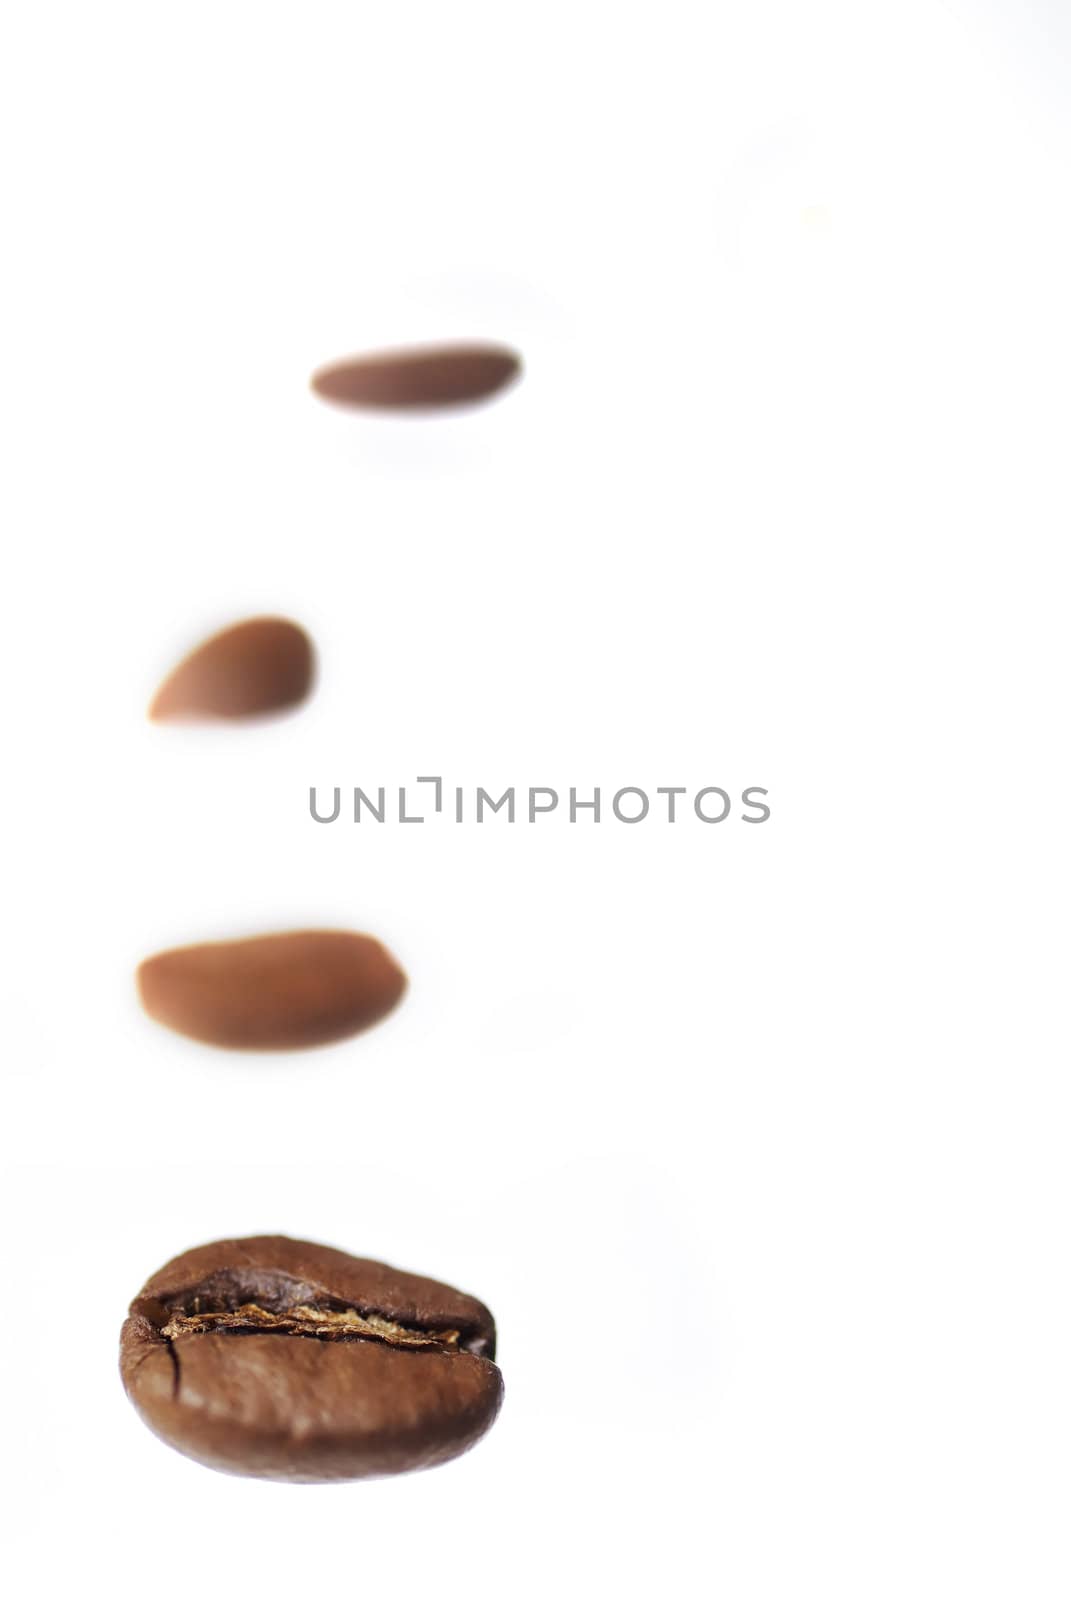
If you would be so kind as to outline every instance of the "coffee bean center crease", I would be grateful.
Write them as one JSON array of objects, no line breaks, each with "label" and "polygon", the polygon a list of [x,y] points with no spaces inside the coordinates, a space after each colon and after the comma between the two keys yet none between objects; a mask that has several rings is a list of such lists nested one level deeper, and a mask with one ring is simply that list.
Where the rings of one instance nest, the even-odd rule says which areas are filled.
[{"label": "coffee bean center crease", "polygon": [[417,1329],[392,1321],[373,1312],[362,1313],[350,1308],[339,1310],[321,1308],[311,1305],[295,1305],[281,1312],[269,1310],[251,1301],[232,1309],[201,1311],[196,1300],[193,1309],[173,1309],[166,1324],[160,1329],[161,1336],[170,1341],[180,1336],[210,1333],[232,1334],[261,1333],[308,1337],[331,1341],[371,1339],[400,1347],[453,1351],[458,1348],[461,1330]]}]

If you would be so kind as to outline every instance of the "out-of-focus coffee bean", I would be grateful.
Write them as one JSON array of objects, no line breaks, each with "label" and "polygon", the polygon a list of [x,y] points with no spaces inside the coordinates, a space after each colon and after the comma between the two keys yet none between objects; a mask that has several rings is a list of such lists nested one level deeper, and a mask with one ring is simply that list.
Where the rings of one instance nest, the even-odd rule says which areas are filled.
[{"label": "out-of-focus coffee bean", "polygon": [[484,400],[504,389],[520,375],[521,359],[508,348],[490,344],[457,344],[386,351],[338,361],[317,371],[311,379],[312,388],[321,398],[351,408],[426,409],[465,405]]},{"label": "out-of-focus coffee bean", "polygon": [[280,711],[296,706],[308,696],[313,676],[313,652],[309,638],[297,624],[282,618],[263,617],[241,622],[209,638],[182,661],[162,684],[149,709],[153,720],[202,719],[236,719]]},{"label": "out-of-focus coffee bean", "polygon": [[143,1007],[154,1020],[203,1043],[234,1049],[295,1050],[339,1040],[371,1026],[392,1011],[404,992],[407,978],[378,940],[358,933],[334,931],[303,931],[186,946],[166,951],[144,961],[136,977]]}]

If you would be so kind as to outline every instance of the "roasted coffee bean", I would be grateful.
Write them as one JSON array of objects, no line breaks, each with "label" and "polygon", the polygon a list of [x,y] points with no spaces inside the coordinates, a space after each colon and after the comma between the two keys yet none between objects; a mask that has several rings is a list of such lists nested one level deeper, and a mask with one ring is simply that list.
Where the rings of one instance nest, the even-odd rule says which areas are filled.
[{"label": "roasted coffee bean", "polygon": [[161,953],[143,962],[136,974],[141,1001],[148,1014],[160,1023],[201,1042],[232,1049],[289,1050],[324,1044],[350,1036],[380,1021],[397,1004],[406,986],[405,974],[379,942],[363,934],[334,931],[305,931],[186,946]]},{"label": "roasted coffee bean", "polygon": [[312,388],[321,398],[349,407],[403,409],[437,408],[468,404],[488,398],[515,380],[521,369],[520,357],[505,347],[475,344],[425,347],[384,352],[346,359],[321,369],[311,379]]},{"label": "roasted coffee bean", "polygon": [[287,709],[303,701],[309,692],[313,674],[313,651],[308,637],[300,627],[286,619],[265,617],[244,621],[211,637],[179,664],[161,686],[149,709],[153,720],[193,718],[232,719],[255,716]]},{"label": "roasted coffee bean", "polygon": [[479,1301],[440,1283],[324,1246],[277,1236],[220,1241],[187,1251],[154,1274],[133,1302],[121,1333],[120,1362],[123,1385],[143,1420],[164,1442],[209,1467],[236,1474],[306,1483],[371,1477],[438,1465],[464,1452],[492,1425],[504,1390],[495,1358],[495,1327],[489,1311]]}]

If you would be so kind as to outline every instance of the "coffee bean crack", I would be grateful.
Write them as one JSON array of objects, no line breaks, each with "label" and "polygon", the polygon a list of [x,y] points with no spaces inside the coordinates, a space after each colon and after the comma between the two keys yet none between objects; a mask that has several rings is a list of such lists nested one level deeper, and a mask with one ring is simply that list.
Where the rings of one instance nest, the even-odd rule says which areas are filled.
[{"label": "coffee bean crack", "polygon": [[274,1312],[254,1302],[246,1302],[233,1309],[201,1309],[196,1299],[191,1309],[172,1309],[168,1320],[159,1330],[162,1337],[170,1343],[181,1336],[212,1333],[228,1335],[257,1334],[309,1337],[331,1342],[374,1340],[398,1347],[452,1352],[459,1348],[460,1330],[413,1328],[371,1312],[360,1312],[352,1308],[328,1309],[304,1303]]}]

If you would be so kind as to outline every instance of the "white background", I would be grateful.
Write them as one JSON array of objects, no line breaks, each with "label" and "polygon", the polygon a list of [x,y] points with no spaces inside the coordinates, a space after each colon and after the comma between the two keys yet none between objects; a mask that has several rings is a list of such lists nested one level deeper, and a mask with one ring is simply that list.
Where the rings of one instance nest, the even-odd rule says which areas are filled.
[{"label": "white background", "polygon": [[[19,1594],[338,1593],[406,1597],[699,1594],[734,1600],[1067,1596],[1071,1409],[1067,1040],[1067,610],[1071,27],[1052,4],[850,3],[95,5],[11,4],[0,41],[5,223],[2,386],[7,890],[4,1454],[15,1524],[3,1560]],[[508,1397],[498,1426],[467,1458],[423,1477],[301,1490],[214,1475],[164,1448],[142,1427],[118,1385],[115,1344],[127,1301],[169,1255],[209,1238],[278,1229],[448,1279],[493,1306]],[[363,1039],[289,1059],[220,1055],[158,1030],[137,1011],[131,974],[143,955],[197,938],[312,924],[377,932],[411,974],[404,1007]],[[307,787],[400,784],[422,772],[466,785],[769,787],[769,825],[315,826]],[[320,647],[319,692],[300,714],[259,727],[193,732],[148,725],[143,708],[176,657],[218,625],[269,610],[303,621]],[[371,419],[331,412],[306,391],[314,365],[368,346],[459,335],[504,339],[525,353],[525,382],[491,407],[447,419]]]}]

